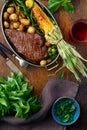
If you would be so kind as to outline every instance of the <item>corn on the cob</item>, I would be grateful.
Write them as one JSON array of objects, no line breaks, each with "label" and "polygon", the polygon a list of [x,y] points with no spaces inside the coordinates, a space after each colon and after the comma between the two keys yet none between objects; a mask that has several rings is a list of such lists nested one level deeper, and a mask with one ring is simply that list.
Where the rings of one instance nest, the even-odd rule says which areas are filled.
[{"label": "corn on the cob", "polygon": [[[36,2],[35,1],[32,9],[32,11],[34,16],[36,20],[38,25],[39,25],[40,29],[42,29],[45,34],[47,34],[49,31],[50,33],[50,31],[53,27],[54,25],[53,24],[47,16]],[[30,7],[30,0],[27,0],[26,2],[26,6],[29,7]],[[33,0],[31,0],[31,1],[32,1]]]},{"label": "corn on the cob", "polygon": [[[84,59],[74,48],[63,40],[63,37],[59,28],[59,27],[54,25],[49,18],[43,11],[39,5],[35,2],[34,1],[34,6],[32,7],[32,11],[35,18],[40,28],[41,29],[42,29],[45,35],[46,40],[52,44],[58,45],[57,46],[58,50],[60,55],[62,58],[64,62],[63,66],[65,66],[74,74],[76,79],[79,81],[80,81],[80,79],[76,71],[76,69],[85,77],[87,77],[87,69],[84,64],[83,64],[81,60],[83,60],[87,62],[87,60]],[[27,0],[26,1],[26,6],[29,7],[28,1],[29,1],[29,2],[33,0]]]}]

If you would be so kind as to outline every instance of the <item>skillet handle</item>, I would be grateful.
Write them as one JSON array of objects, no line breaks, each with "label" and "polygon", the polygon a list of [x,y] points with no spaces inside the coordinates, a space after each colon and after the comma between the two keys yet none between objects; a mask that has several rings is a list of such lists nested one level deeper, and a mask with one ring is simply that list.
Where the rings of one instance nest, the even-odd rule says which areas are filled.
[{"label": "skillet handle", "polygon": [[0,49],[0,54],[4,59],[8,60],[8,56],[1,50]]},{"label": "skillet handle", "polygon": [[16,56],[15,58],[19,61],[20,66],[21,66],[28,69],[29,68],[29,64],[23,60]]},{"label": "skillet handle", "polygon": [[9,54],[14,56],[14,53],[8,48],[3,44],[0,42],[0,48],[5,51]]}]

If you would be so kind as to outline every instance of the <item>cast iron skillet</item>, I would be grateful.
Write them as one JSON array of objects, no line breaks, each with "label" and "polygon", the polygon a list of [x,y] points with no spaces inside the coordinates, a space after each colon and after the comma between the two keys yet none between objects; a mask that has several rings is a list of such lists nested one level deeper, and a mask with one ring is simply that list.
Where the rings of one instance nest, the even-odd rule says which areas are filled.
[{"label": "cast iron skillet", "polygon": [[[8,38],[5,33],[5,29],[3,23],[3,14],[6,8],[6,3],[4,3],[4,4],[1,11],[1,27],[3,35],[6,41],[6,42],[14,53],[19,59],[23,60],[26,64],[38,67],[42,67],[38,64],[35,64],[27,60],[20,55],[15,49],[13,45],[8,39]],[[46,6],[42,4],[42,3],[37,0],[35,0],[40,6],[44,8],[51,18],[52,18],[56,25],[57,25],[57,23],[55,19],[51,13],[46,7]],[[47,67],[51,65],[55,62],[56,62],[57,58],[58,60],[59,55],[53,60],[51,60],[53,61],[49,63],[45,66]]]}]

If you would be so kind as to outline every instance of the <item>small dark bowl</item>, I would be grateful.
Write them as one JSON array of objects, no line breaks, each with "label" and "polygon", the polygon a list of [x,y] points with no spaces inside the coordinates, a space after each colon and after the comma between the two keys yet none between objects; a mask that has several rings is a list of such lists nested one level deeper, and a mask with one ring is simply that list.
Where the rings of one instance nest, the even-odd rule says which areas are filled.
[{"label": "small dark bowl", "polygon": [[[52,107],[52,115],[55,121],[61,125],[66,125],[64,126],[70,125],[76,122],[80,115],[80,107],[78,103],[75,99],[67,97],[60,97],[62,98],[58,98],[54,103]],[[76,109],[73,120],[70,122],[62,122],[60,118],[56,115],[56,105],[65,100],[66,99],[70,99],[73,103],[76,108]]]}]

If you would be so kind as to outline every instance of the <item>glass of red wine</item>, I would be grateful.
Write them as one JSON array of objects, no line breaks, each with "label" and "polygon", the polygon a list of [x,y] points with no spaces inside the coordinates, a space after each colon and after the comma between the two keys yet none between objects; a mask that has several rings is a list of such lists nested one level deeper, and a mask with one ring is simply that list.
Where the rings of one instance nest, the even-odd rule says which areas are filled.
[{"label": "glass of red wine", "polygon": [[73,39],[74,40],[80,42],[87,42],[87,20],[83,19],[78,19],[80,20],[75,21],[72,26],[70,32],[70,34]]}]

